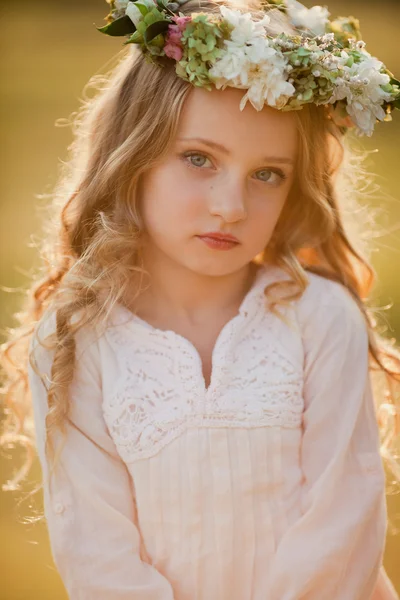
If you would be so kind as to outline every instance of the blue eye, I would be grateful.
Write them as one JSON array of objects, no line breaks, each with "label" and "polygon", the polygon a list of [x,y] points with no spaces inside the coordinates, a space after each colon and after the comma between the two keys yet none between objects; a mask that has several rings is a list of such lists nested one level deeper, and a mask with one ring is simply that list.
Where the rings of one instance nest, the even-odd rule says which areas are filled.
[{"label": "blue eye", "polygon": [[[205,166],[209,166],[211,165],[211,161],[204,155],[200,153],[187,153],[183,155],[185,159],[188,162],[189,166],[192,166],[197,168],[201,168]],[[209,164],[206,163],[208,162]]]},{"label": "blue eye", "polygon": [[277,183],[286,179],[286,175],[280,170],[262,169],[255,173],[257,179],[263,182],[270,183]]}]

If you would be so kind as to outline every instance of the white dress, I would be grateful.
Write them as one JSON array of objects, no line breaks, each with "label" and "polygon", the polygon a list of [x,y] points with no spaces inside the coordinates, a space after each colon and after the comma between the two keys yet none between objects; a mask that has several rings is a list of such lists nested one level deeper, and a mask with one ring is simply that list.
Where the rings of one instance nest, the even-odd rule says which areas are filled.
[{"label": "white dress", "polygon": [[[61,457],[62,471],[57,471],[50,489],[44,449],[44,422],[48,400],[42,383],[29,366],[38,450],[44,478],[44,504],[53,556],[71,600],[372,600],[382,563],[387,524],[385,475],[379,451],[379,436],[369,375],[367,330],[361,313],[348,292],[338,284],[310,273],[310,283],[302,298],[283,309],[287,324],[265,308],[263,289],[270,282],[287,277],[281,269],[269,266],[260,270],[237,315],[222,328],[213,352],[211,382],[206,390],[199,353],[188,340],[174,332],[156,329],[118,303],[111,313],[107,330],[96,340],[95,331],[78,331],[76,371],[70,390],[72,422]],[[39,369],[49,375],[52,355],[40,347],[35,348]],[[39,329],[41,338],[54,330],[54,314],[42,318]]]}]

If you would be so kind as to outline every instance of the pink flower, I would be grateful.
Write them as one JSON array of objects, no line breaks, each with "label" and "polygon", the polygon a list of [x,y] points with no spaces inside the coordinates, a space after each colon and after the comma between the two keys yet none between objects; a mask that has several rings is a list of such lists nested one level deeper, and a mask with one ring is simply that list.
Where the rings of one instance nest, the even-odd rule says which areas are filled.
[{"label": "pink flower", "polygon": [[175,16],[174,19],[175,22],[178,27],[179,27],[180,31],[183,31],[185,29],[186,25],[186,23],[190,21],[192,17],[188,16],[184,16],[180,17],[179,16]]},{"label": "pink flower", "polygon": [[168,42],[164,47],[165,55],[177,61],[180,61],[182,57],[183,53],[183,52],[182,48],[175,44],[171,43]]},{"label": "pink flower", "polygon": [[168,29],[167,42],[173,44],[177,44],[175,45],[181,46],[181,42],[182,32],[178,25],[169,25]]},{"label": "pink flower", "polygon": [[183,49],[181,40],[182,36],[182,32],[185,28],[187,22],[191,20],[191,17],[175,17],[174,20],[176,24],[169,25],[167,34],[166,39],[166,43],[164,49],[166,56],[173,59],[177,61],[181,60],[183,53]]}]

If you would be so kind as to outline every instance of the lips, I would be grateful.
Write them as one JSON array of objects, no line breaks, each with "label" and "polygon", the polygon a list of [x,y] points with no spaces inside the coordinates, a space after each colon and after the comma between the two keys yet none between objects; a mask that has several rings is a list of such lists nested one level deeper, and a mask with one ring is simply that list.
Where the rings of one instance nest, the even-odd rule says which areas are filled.
[{"label": "lips", "polygon": [[198,237],[214,239],[215,240],[231,242],[235,243],[239,243],[239,241],[236,237],[231,234],[227,234],[218,232],[208,232],[210,233],[206,233],[199,236]]}]

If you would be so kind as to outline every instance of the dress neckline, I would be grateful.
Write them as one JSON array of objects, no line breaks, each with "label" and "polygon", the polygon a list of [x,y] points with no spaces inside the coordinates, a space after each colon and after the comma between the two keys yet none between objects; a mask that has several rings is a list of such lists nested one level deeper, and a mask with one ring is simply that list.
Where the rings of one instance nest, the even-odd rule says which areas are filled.
[{"label": "dress neckline", "polygon": [[192,342],[182,335],[173,330],[165,330],[155,327],[135,314],[123,304],[117,304],[121,315],[127,319],[122,322],[118,320],[117,324],[124,325],[132,325],[135,330],[155,342],[162,340],[167,342],[171,347],[176,349],[175,355],[181,361],[185,363],[188,370],[191,374],[191,389],[206,402],[211,400],[216,392],[219,384],[219,380],[223,370],[224,361],[229,361],[229,349],[236,334],[251,323],[262,318],[263,314],[262,305],[264,301],[264,288],[271,275],[271,271],[276,271],[272,265],[260,265],[257,271],[250,288],[244,297],[236,314],[220,330],[212,351],[210,380],[207,386],[203,373],[203,365],[201,357],[197,349]]},{"label": "dress neckline", "polygon": [[[245,317],[249,314],[251,306],[254,305],[254,300],[261,295],[263,295],[263,290],[262,286],[270,272],[271,266],[262,264],[258,267],[252,285],[245,295],[238,309],[238,313],[230,319],[223,328],[231,322],[239,317]],[[167,329],[162,329],[154,326],[144,319],[143,319],[133,312],[123,304],[119,302],[117,304],[119,311],[133,323],[145,330],[146,329],[154,334],[165,334],[174,335],[180,337],[184,337],[173,330]]]}]

